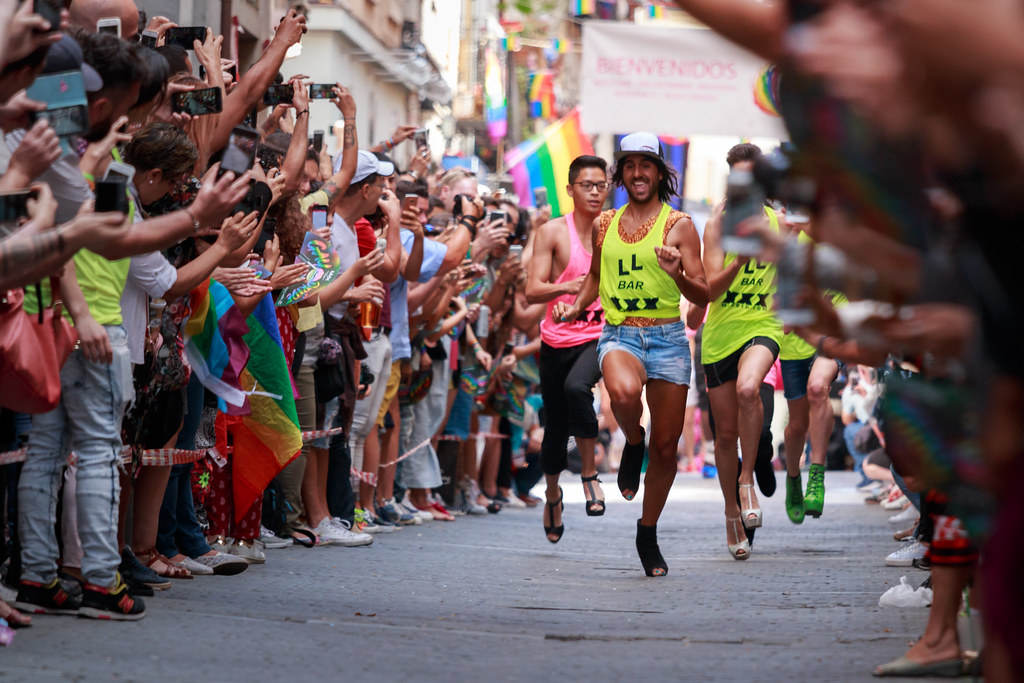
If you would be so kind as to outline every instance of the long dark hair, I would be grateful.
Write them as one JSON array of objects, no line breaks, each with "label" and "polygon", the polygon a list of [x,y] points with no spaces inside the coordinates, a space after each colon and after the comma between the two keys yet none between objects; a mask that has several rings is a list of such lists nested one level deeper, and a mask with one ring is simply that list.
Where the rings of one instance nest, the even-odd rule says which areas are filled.
[{"label": "long dark hair", "polygon": [[[662,159],[657,159],[653,157],[648,157],[657,163],[661,172],[661,178],[658,184],[658,199],[663,203],[669,203],[673,197],[678,196],[678,173],[672,166]],[[622,161],[629,157],[624,157],[615,164],[613,170],[612,181],[614,185],[624,188],[622,165]]]}]

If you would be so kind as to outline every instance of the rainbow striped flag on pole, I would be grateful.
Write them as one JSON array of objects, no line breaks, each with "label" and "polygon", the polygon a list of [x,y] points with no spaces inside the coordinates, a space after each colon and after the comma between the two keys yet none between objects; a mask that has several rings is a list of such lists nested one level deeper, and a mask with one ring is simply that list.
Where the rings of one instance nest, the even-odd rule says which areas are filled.
[{"label": "rainbow striped flag on pole", "polygon": [[246,322],[227,289],[218,282],[208,279],[190,293],[191,314],[184,328],[185,352],[193,371],[205,387],[232,406],[240,407],[245,404],[246,397],[240,386],[240,377],[249,357],[249,351],[242,338],[249,331]]},{"label": "rainbow striped flag on pole", "polygon": [[568,168],[573,159],[581,155],[594,153],[590,139],[581,131],[578,107],[565,117],[547,127],[542,134],[527,141],[508,151],[505,158],[507,171],[512,176],[515,189],[521,204],[534,206],[533,190],[540,187],[546,188],[553,217],[562,216],[572,211],[572,203],[564,189],[568,182]]},{"label": "rainbow striped flag on pole", "polygon": [[528,98],[530,105],[529,114],[531,118],[538,118],[551,119],[554,114],[554,79],[552,72],[541,71],[529,74],[528,83]]},{"label": "rainbow striped flag on pole", "polygon": [[587,16],[595,14],[595,0],[573,0],[573,14],[576,16]]},{"label": "rainbow striped flag on pole", "polygon": [[[235,517],[238,522],[277,474],[298,455],[302,447],[302,437],[296,409],[294,388],[283,347],[271,295],[266,295],[247,320],[249,330],[243,338],[250,351],[249,359],[240,377],[241,385],[247,396],[247,405],[241,409],[229,408],[219,421],[233,438],[233,473]],[[223,442],[218,432],[218,447]]]},{"label": "rainbow striped flag on pole", "polygon": [[503,75],[498,56],[495,50],[488,46],[486,50],[485,61],[485,79],[484,88],[486,107],[486,118],[488,135],[494,144],[507,135],[507,103]]}]

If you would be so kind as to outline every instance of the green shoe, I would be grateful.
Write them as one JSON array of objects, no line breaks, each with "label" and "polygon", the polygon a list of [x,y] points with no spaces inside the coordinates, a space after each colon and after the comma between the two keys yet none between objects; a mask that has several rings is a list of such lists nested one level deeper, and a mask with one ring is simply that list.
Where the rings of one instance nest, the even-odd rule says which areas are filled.
[{"label": "green shoe", "polygon": [[802,490],[802,477],[799,473],[794,477],[786,477],[786,497],[785,502],[786,510],[790,520],[795,524],[800,524],[804,521],[805,515],[805,507],[804,498]]},{"label": "green shoe", "polygon": [[823,465],[812,464],[810,467],[806,494],[804,500],[804,507],[807,514],[815,518],[819,518],[822,513],[825,493],[824,480],[825,470]]}]

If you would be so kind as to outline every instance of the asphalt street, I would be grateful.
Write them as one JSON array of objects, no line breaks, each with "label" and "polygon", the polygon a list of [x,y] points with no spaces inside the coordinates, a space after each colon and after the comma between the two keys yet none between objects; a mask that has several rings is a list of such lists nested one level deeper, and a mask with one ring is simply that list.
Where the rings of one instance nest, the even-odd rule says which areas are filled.
[{"label": "asphalt street", "polygon": [[147,600],[148,615],[136,623],[105,623],[71,617],[36,617],[32,628],[20,631],[11,647],[0,649],[0,680],[290,681],[324,680],[425,681],[595,681],[631,679],[653,681],[802,681],[869,680],[873,666],[897,658],[923,630],[927,609],[880,609],[878,597],[904,575],[916,586],[927,576],[922,570],[885,567],[883,558],[897,547],[885,512],[864,503],[852,472],[828,472],[825,514],[795,527],[784,514],[783,473],[775,496],[762,499],[765,519],[748,562],[735,562],[727,552],[722,501],[717,481],[680,473],[659,527],[659,541],[670,568],[667,578],[646,578],[633,545],[640,502],[626,502],[618,495],[613,474],[604,476],[609,511],[601,518],[586,518],[579,478],[565,474],[565,536],[556,546],[545,540],[539,508],[425,524],[378,537],[365,548],[296,548],[268,551],[268,561],[235,577],[197,577]]}]

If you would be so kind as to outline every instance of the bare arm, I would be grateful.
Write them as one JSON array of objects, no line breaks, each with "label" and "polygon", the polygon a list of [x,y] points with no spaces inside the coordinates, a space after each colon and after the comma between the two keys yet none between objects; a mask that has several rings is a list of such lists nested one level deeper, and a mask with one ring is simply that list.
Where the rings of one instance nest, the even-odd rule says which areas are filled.
[{"label": "bare arm", "polygon": [[561,303],[556,305],[552,312],[556,322],[572,322],[597,299],[599,293],[601,258],[602,249],[600,241],[600,226],[601,216],[594,220],[592,228],[592,256],[590,269],[577,295],[575,302],[570,306]]},{"label": "bare arm", "polygon": [[676,5],[713,30],[729,40],[754,53],[773,61],[782,56],[782,39],[787,23],[784,4],[775,0],[675,0]]},{"label": "bare arm", "polygon": [[305,17],[290,9],[279,25],[272,41],[262,56],[245,74],[224,101],[223,110],[209,144],[211,150],[220,149],[227,144],[232,128],[243,120],[248,112],[259,104],[264,92],[274,80],[284,61],[285,54],[290,46],[299,41],[306,28]]},{"label": "bare arm", "polygon": [[528,262],[527,275],[525,290],[526,301],[532,304],[544,304],[564,294],[574,294],[578,292],[577,288],[570,287],[574,283],[550,283],[554,251],[561,226],[555,221],[549,221],[540,227],[534,237],[532,255]]},{"label": "bare arm", "polygon": [[704,244],[703,267],[709,287],[709,300],[714,301],[721,297],[727,290],[740,270],[748,259],[744,257],[736,257],[728,267],[724,266],[724,259],[725,255],[721,247],[721,207],[718,207],[706,224],[704,236]]},{"label": "bare arm", "polygon": [[690,217],[679,218],[671,228],[667,245],[679,251],[679,265],[670,273],[680,292],[688,301],[699,306],[705,306],[709,301],[709,289],[700,255],[700,242],[695,228]]},{"label": "bare arm", "polygon": [[285,177],[284,193],[288,194],[298,191],[302,179],[308,144],[309,103],[308,98],[308,90],[304,82],[300,80],[293,80],[293,103],[296,110],[296,121],[288,150],[281,169]]}]

